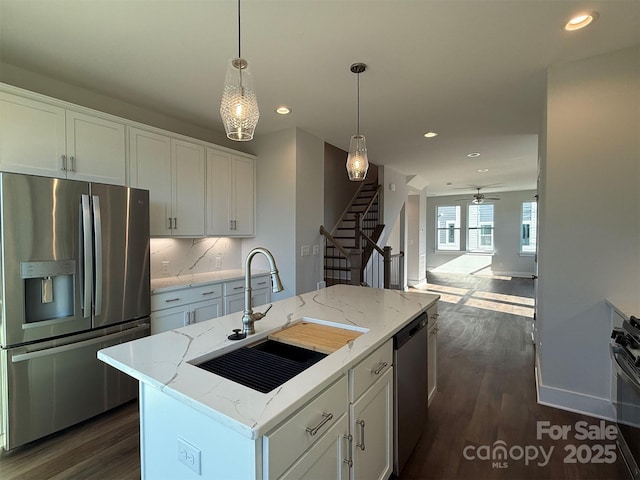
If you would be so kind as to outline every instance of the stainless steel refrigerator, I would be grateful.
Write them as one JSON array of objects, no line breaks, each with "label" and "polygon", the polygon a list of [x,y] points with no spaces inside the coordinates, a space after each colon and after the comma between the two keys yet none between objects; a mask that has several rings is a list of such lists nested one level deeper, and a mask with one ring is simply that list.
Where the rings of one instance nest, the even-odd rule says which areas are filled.
[{"label": "stainless steel refrigerator", "polygon": [[137,395],[137,381],[97,360],[97,350],[149,335],[150,295],[149,218],[149,191],[124,187],[0,172],[0,276],[0,355],[2,422],[3,447],[7,450],[70,426],[130,400]]}]

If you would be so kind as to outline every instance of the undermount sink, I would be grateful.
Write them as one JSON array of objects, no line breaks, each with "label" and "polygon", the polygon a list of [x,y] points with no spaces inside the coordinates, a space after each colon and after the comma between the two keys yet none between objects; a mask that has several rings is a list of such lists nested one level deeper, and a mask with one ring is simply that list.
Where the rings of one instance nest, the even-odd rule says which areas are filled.
[{"label": "undermount sink", "polygon": [[347,326],[305,317],[285,328],[272,332],[267,339],[242,347],[206,361],[193,365],[263,393],[267,393],[278,387],[367,331],[367,329],[353,326]]},{"label": "undermount sink", "polygon": [[267,340],[248,346],[242,347],[202,363],[195,365],[198,367],[263,393],[267,393],[273,390],[327,356],[327,354],[271,340]]}]

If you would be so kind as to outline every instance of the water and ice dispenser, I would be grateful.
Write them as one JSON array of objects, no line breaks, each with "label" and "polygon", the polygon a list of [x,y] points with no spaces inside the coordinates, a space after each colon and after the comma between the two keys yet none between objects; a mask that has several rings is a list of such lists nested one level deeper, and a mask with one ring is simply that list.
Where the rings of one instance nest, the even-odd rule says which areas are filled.
[{"label": "water and ice dispenser", "polygon": [[74,287],[76,279],[76,263],[72,260],[64,260],[62,261],[24,262],[20,263],[21,271],[21,277],[24,281],[25,303],[25,323],[31,323],[67,317],[74,315]]}]

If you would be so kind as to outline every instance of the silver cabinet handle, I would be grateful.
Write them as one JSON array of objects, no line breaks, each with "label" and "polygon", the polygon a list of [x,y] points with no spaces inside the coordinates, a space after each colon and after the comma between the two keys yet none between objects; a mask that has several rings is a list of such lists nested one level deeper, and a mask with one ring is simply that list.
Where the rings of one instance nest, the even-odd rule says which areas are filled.
[{"label": "silver cabinet handle", "polygon": [[67,167],[66,166],[66,155],[62,154],[64,155],[61,155],[61,170],[66,171]]},{"label": "silver cabinet handle", "polygon": [[91,204],[93,209],[94,237],[94,274],[95,278],[94,283],[94,294],[95,298],[94,313],[96,315],[100,315],[102,310],[103,290],[103,256],[102,233],[102,228],[100,202],[99,196],[93,194]]},{"label": "silver cabinet handle", "polygon": [[373,372],[376,375],[380,374],[381,371],[388,366],[388,363],[386,362],[381,362]]},{"label": "silver cabinet handle", "polygon": [[203,296],[210,295],[216,293],[215,291],[209,291],[207,292],[203,292],[202,294]]},{"label": "silver cabinet handle", "polygon": [[172,226],[172,218],[170,217],[168,217],[168,228],[170,231],[173,227]]},{"label": "silver cabinet handle", "polygon": [[353,438],[351,434],[346,434],[342,436],[345,441],[346,439],[347,447],[346,449],[348,457],[343,460],[343,463],[347,464],[350,468],[353,466],[353,461],[350,455],[351,451],[351,446],[352,440]]},{"label": "silver cabinet handle", "polygon": [[74,156],[70,156],[69,158],[70,162],[70,166],[69,171],[74,172],[75,170],[75,166],[74,162],[75,160]]},{"label": "silver cabinet handle", "polygon": [[180,298],[174,298],[172,299],[166,299],[165,301],[166,303],[175,302],[180,300]]},{"label": "silver cabinet handle", "polygon": [[263,282],[258,282],[258,285],[264,285],[268,283],[265,281],[261,281]]},{"label": "silver cabinet handle", "polygon": [[235,221],[231,220],[229,222],[229,230],[234,230],[233,222]]},{"label": "silver cabinet handle", "polygon": [[177,217],[174,217],[173,220],[174,224],[173,228],[176,230],[178,229],[177,224]]},{"label": "silver cabinet handle", "polygon": [[360,443],[356,443],[356,447],[359,447],[363,452],[365,449],[365,421],[363,420],[356,420],[358,421],[354,422],[360,426]]},{"label": "silver cabinet handle", "polygon": [[237,286],[239,287],[234,287],[233,290],[237,290],[245,288],[242,286]]},{"label": "silver cabinet handle", "polygon": [[331,413],[324,413],[324,411],[322,415],[323,419],[322,419],[319,424],[312,428],[313,427],[306,427],[306,432],[308,432],[311,436],[315,436],[320,429],[328,422],[333,419],[333,414]]}]

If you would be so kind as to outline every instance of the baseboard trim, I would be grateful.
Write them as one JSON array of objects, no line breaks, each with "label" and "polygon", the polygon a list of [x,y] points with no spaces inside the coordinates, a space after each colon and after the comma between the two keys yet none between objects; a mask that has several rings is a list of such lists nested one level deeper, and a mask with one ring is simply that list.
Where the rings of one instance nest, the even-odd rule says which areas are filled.
[{"label": "baseboard trim", "polygon": [[537,400],[539,404],[572,412],[610,421],[615,422],[615,411],[610,399],[602,398],[549,386],[545,386],[542,381],[541,371],[539,367],[539,358],[536,351],[535,373]]},{"label": "baseboard trim", "polygon": [[492,270],[493,274],[493,275],[500,276],[507,276],[519,278],[532,278],[533,274],[533,272],[518,272],[504,271]]}]

